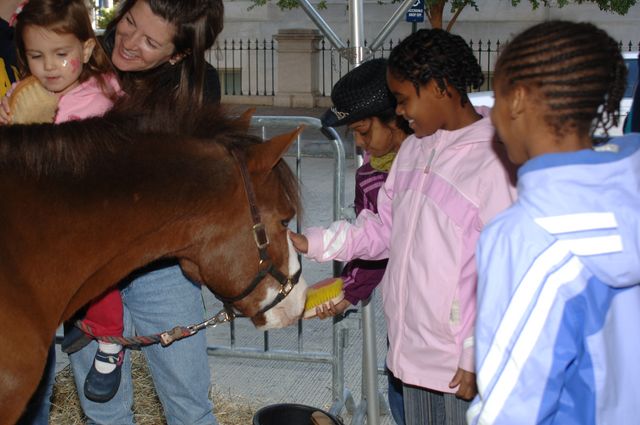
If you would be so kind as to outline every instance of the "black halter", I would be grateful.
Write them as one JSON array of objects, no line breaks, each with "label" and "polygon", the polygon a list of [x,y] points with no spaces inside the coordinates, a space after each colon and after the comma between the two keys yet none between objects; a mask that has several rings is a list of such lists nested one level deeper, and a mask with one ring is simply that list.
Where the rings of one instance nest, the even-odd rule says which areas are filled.
[{"label": "black halter", "polygon": [[301,268],[292,276],[286,276],[274,266],[268,254],[267,249],[269,245],[269,239],[264,225],[261,220],[252,183],[249,176],[243,153],[233,148],[229,150],[236,160],[239,166],[252,217],[253,225],[252,229],[254,238],[259,254],[260,259],[259,263],[262,267],[257,273],[247,288],[238,295],[231,297],[226,297],[213,293],[222,302],[228,310],[232,304],[243,299],[251,293],[267,275],[270,275],[281,284],[277,295],[273,301],[257,312],[254,316],[265,312],[272,308],[282,301],[293,289],[298,282],[301,272]]},{"label": "black halter", "polygon": [[301,268],[292,276],[287,277],[274,266],[267,252],[269,242],[265,227],[261,221],[252,184],[250,180],[242,152],[231,149],[232,156],[238,162],[249,204],[254,225],[252,229],[254,237],[260,256],[260,266],[266,266],[259,270],[249,286],[239,295],[232,297],[225,297],[213,292],[215,296],[223,302],[224,308],[209,320],[188,326],[176,326],[172,330],[147,336],[121,337],[107,337],[95,336],[90,328],[83,325],[83,321],[78,321],[76,325],[97,339],[108,342],[115,342],[125,346],[142,346],[160,342],[165,347],[175,341],[192,335],[207,327],[231,321],[237,316],[232,310],[232,304],[248,296],[266,276],[270,275],[280,283],[280,290],[273,301],[256,313],[256,315],[266,312],[284,299],[293,289],[298,282],[301,272]]}]

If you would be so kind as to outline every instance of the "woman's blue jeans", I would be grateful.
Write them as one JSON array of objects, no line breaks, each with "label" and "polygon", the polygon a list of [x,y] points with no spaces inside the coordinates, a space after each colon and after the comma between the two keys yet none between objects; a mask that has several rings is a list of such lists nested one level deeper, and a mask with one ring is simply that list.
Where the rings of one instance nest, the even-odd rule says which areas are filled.
[{"label": "woman's blue jeans", "polygon": [[[210,384],[210,378],[205,333],[201,332],[176,342],[167,347],[156,344],[142,348],[151,372],[156,390],[162,403],[168,425],[217,425],[208,396]],[[121,291],[124,307],[124,335],[141,335],[149,335],[169,330],[178,325],[184,326],[200,322],[204,319],[204,308],[201,295],[201,288],[186,279],[177,265],[153,270],[136,278],[129,284],[122,287]],[[82,407],[88,418],[88,424],[129,425],[134,423],[131,407],[133,400],[130,357],[127,349],[122,369],[122,378],[118,392],[113,399],[106,403],[92,402],[84,397],[84,382],[97,350],[97,344],[94,340],[87,346],[70,356],[71,363]]]}]

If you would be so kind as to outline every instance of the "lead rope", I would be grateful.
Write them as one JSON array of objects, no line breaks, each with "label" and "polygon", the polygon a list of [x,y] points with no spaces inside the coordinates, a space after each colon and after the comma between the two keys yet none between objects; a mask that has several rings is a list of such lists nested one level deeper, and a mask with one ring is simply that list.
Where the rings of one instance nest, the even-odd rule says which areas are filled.
[{"label": "lead rope", "polygon": [[164,347],[169,345],[176,341],[193,335],[205,328],[218,326],[218,324],[230,322],[235,319],[235,314],[226,308],[224,308],[209,319],[199,323],[186,326],[177,326],[170,330],[161,333],[144,336],[134,336],[130,337],[118,336],[96,336],[92,328],[81,320],[75,321],[75,326],[98,341],[119,344],[130,349],[139,349],[140,347],[159,343]]},{"label": "lead rope", "polygon": [[[177,326],[170,330],[158,334],[128,337],[120,336],[96,336],[92,328],[79,319],[74,325],[98,341],[120,344],[131,349],[137,349],[142,346],[158,343],[165,347],[176,341],[190,336],[207,327],[214,327],[221,323],[230,322],[237,316],[231,310],[230,303],[233,299],[223,299],[214,293],[214,295],[224,303],[224,308],[211,318],[203,322],[187,326]],[[269,243],[264,226],[260,219],[260,215],[257,206],[255,194],[252,185],[248,184],[250,180],[247,169],[244,165],[244,156],[242,152],[231,148],[230,152],[238,164],[248,200],[250,211],[254,224],[253,228],[255,241],[262,261],[268,261],[269,259],[266,249]],[[288,284],[283,295],[281,290],[274,302],[265,309],[260,311],[263,312],[272,307],[284,298],[291,290],[293,285]],[[241,295],[240,299],[248,295],[263,278],[250,285]],[[275,274],[279,270],[269,271],[275,278]],[[301,269],[296,275],[299,276]],[[274,268],[271,263],[270,268]]]}]

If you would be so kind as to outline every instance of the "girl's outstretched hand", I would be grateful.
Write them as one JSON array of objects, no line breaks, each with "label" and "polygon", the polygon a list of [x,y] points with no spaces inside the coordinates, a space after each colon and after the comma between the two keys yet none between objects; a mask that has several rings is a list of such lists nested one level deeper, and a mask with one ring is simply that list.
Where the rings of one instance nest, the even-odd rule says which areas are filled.
[{"label": "girl's outstretched hand", "polygon": [[458,368],[456,373],[453,378],[449,384],[449,388],[454,388],[459,385],[458,391],[455,393],[456,397],[469,401],[477,394],[476,377],[475,373],[470,372],[460,368]]},{"label": "girl's outstretched hand", "polygon": [[0,125],[6,125],[11,124],[11,117],[9,105],[9,98],[10,97],[7,96],[3,97],[0,103]]},{"label": "girl's outstretched hand", "polygon": [[300,253],[305,254],[308,252],[308,241],[305,235],[294,233],[296,232],[289,231],[289,236],[295,249]]},{"label": "girl's outstretched hand", "polygon": [[12,123],[12,119],[9,104],[9,99],[14,90],[18,83],[14,82],[11,86],[6,92],[0,103],[0,125],[7,125]]},{"label": "girl's outstretched hand", "polygon": [[316,314],[319,319],[324,319],[335,316],[341,314],[348,308],[352,305],[347,299],[343,299],[335,305],[331,300],[329,303],[325,303],[317,307],[316,308]]}]

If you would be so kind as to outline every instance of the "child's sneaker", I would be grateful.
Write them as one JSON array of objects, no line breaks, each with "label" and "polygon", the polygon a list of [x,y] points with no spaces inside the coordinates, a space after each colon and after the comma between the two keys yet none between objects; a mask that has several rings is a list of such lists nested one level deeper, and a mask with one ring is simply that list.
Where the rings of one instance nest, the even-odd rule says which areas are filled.
[{"label": "child's sneaker", "polygon": [[112,354],[103,350],[102,342],[100,348],[97,350],[93,364],[85,380],[84,389],[85,398],[95,402],[106,402],[113,398],[118,390],[121,378],[121,368],[124,357],[124,349],[120,346],[116,344],[107,344],[119,347],[119,351]]}]

